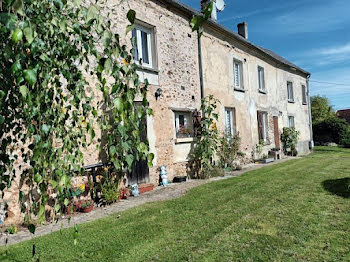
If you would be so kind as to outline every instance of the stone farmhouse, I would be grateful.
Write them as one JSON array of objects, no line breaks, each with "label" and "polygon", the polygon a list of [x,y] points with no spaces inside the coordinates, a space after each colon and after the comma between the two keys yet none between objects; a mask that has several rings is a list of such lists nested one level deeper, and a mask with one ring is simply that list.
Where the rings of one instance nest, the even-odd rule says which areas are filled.
[{"label": "stone farmhouse", "polygon": [[[215,19],[217,14],[213,13],[212,18],[204,24],[202,38],[189,27],[190,19],[199,12],[176,0],[129,0],[120,5],[118,1],[109,1],[109,10],[112,10],[111,20],[115,23],[116,30],[123,36],[126,24],[125,18],[127,11],[131,8],[137,12],[136,30],[132,31],[137,43],[136,61],[143,60],[138,72],[141,79],[148,79],[150,85],[148,98],[150,102],[150,106],[154,111],[154,116],[147,118],[147,135],[151,150],[155,154],[154,167],[149,170],[146,166],[138,166],[130,179],[133,182],[158,184],[160,166],[166,165],[170,180],[175,176],[185,176],[188,157],[194,143],[193,128],[193,112],[200,107],[201,98],[211,94],[221,102],[218,109],[219,117],[218,129],[221,133],[228,132],[232,134],[239,132],[242,139],[242,151],[252,160],[254,150],[260,139],[264,141],[263,152],[281,148],[280,135],[284,127],[295,127],[300,133],[298,148],[299,155],[308,154],[313,146],[308,81],[311,74],[271,51],[253,44],[248,39],[248,25],[244,23],[238,25],[238,33],[233,32],[219,24]],[[97,162],[90,154],[88,165]],[[131,36],[126,36],[125,41],[129,40]]]},{"label": "stone farmhouse", "polygon": [[[148,168],[145,162],[136,163],[133,171],[128,178],[128,182],[141,184],[148,183],[159,185],[159,167],[166,165],[170,181],[174,176],[186,176],[189,157],[195,141],[193,126],[195,111],[200,109],[201,99],[211,94],[221,102],[218,108],[219,119],[217,126],[220,133],[228,132],[233,135],[238,132],[242,140],[241,151],[246,154],[246,161],[251,161],[254,157],[254,150],[259,141],[264,141],[263,153],[281,148],[280,135],[284,127],[295,127],[300,133],[298,148],[299,154],[308,154],[313,146],[308,81],[310,74],[271,51],[255,45],[248,40],[248,26],[244,23],[238,25],[238,33],[233,32],[219,24],[215,19],[215,14],[204,24],[202,37],[198,32],[192,32],[190,20],[200,13],[176,0],[130,0],[122,2],[115,0],[107,0],[104,8],[108,14],[115,32],[120,34],[122,43],[131,47],[131,37],[135,36],[137,47],[134,55],[136,63],[141,60],[138,73],[143,82],[146,78],[150,83],[148,96],[149,104],[155,114],[146,119],[147,133],[141,135],[148,139],[151,151],[155,156],[152,168]],[[11,202],[10,206],[18,207],[12,210],[9,223],[18,220],[21,216],[18,205],[18,188],[13,187],[6,195],[4,201]],[[94,165],[103,162],[97,152],[96,143],[85,151],[85,166]],[[134,9],[137,14],[136,28],[126,36],[125,31],[128,24],[126,15],[129,9]],[[14,165],[20,164],[18,159]]]}]

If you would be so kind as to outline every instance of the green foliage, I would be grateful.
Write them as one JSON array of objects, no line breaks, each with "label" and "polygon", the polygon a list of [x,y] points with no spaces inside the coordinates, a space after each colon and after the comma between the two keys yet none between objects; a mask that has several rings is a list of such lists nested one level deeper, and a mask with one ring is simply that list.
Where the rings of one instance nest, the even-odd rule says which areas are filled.
[{"label": "green foliage", "polygon": [[317,144],[321,144],[332,143],[341,144],[341,141],[344,135],[345,137],[350,125],[343,119],[333,116],[335,117],[329,117],[324,120],[313,125],[314,140]]},{"label": "green foliage", "polygon": [[199,130],[201,135],[197,140],[195,145],[193,154],[192,159],[192,167],[195,177],[204,178],[210,177],[210,171],[214,166],[213,160],[218,148],[218,143],[219,141],[217,128],[218,114],[216,113],[217,105],[219,102],[212,94],[202,99],[201,104],[201,110],[203,113],[203,118],[202,116]]},{"label": "green foliage", "polygon": [[255,150],[258,158],[261,156],[264,145],[265,145],[264,140],[261,139],[257,145],[256,143]]},{"label": "green foliage", "polygon": [[349,126],[346,132],[342,134],[341,141],[340,139],[340,144],[345,147],[350,148],[350,126]]},{"label": "green foliage", "polygon": [[233,162],[237,158],[241,143],[241,139],[238,133],[233,136],[229,135],[225,133],[222,137],[219,138],[219,146],[217,154],[218,157],[220,162],[220,166],[223,168],[229,168],[234,169],[235,167]]},{"label": "green foliage", "polygon": [[298,131],[293,127],[292,128],[284,127],[281,136],[281,140],[284,145],[284,150],[286,153],[289,149],[293,157],[297,155],[297,147],[298,139],[300,132]]},{"label": "green foliage", "polygon": [[118,184],[111,182],[107,180],[106,182],[101,185],[101,201],[106,204],[110,204],[115,202],[118,201],[120,196],[119,191]]},{"label": "green foliage", "polygon": [[[24,191],[21,200],[22,211],[26,214],[25,220],[30,222],[35,215],[41,222],[45,220],[45,207],[50,201],[49,190],[57,195],[54,201],[55,217],[63,212],[70,196],[71,177],[83,172],[82,168],[84,162],[82,149],[87,147],[95,137],[95,127],[98,123],[102,131],[102,141],[98,148],[106,155],[105,161],[112,162],[117,172],[130,169],[134,161],[149,158],[149,165],[154,157],[149,152],[148,144],[140,141],[139,133],[145,127],[140,123],[151,112],[146,97],[147,85],[141,85],[131,53],[126,46],[120,46],[119,35],[112,33],[110,21],[104,21],[102,14],[103,3],[91,5],[87,7],[79,4],[79,0],[74,1],[50,0],[10,0],[2,3],[0,15],[0,137],[1,141],[0,152],[0,188],[3,194],[10,187],[15,177],[21,175],[22,184],[28,185],[29,189]],[[85,75],[95,76],[100,95],[90,88]],[[29,167],[21,166],[17,173],[12,167],[19,155]],[[131,24],[135,19],[135,12],[130,10],[127,17]],[[134,100],[137,94],[142,97],[142,104],[136,107]],[[18,147],[23,149],[19,153],[14,150]],[[31,225],[30,230],[35,232],[35,227]],[[101,102],[97,97],[104,97]]]},{"label": "green foliage", "polygon": [[327,119],[331,117],[335,117],[335,113],[332,107],[328,98],[326,97],[316,96],[312,96],[310,99],[311,103],[311,107],[312,119],[314,125],[324,121]]},{"label": "green foliage", "polygon": [[212,13],[213,9],[214,8],[215,8],[214,4],[214,0],[211,0],[205,7],[203,11],[203,14],[197,15],[192,18],[190,22],[190,25],[193,31],[201,30],[200,35],[202,35],[202,27],[203,23],[209,19]]}]

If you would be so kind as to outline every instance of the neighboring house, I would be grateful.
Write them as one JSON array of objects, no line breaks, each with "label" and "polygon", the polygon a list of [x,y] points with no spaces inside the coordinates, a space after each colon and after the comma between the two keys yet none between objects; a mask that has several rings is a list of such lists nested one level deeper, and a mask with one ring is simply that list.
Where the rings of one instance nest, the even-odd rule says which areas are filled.
[{"label": "neighboring house", "polygon": [[350,109],[346,109],[342,110],[338,110],[336,113],[336,115],[340,118],[345,119],[350,125]]}]

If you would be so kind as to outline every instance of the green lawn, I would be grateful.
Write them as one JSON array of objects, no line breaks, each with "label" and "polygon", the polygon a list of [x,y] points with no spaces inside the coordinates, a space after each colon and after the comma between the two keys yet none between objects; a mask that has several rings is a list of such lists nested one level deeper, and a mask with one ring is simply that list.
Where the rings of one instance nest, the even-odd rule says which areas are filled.
[{"label": "green lawn", "polygon": [[[37,250],[42,261],[350,261],[350,194],[345,185],[350,183],[350,149],[319,147],[315,153],[304,158],[290,161],[247,173],[240,177],[203,185],[192,190],[182,198],[170,201],[149,204],[121,213],[121,217],[117,219],[117,214],[94,222],[81,225],[78,244],[73,246],[73,230],[69,229],[36,239]],[[32,241],[9,247],[7,257],[4,248],[0,249],[0,259],[11,261],[28,261],[31,257]]]}]

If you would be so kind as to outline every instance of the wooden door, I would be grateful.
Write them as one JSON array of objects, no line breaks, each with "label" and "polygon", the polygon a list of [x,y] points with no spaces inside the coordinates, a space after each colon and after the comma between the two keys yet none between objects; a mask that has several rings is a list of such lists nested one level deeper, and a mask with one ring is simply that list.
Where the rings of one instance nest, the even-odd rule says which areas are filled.
[{"label": "wooden door", "polygon": [[274,129],[275,144],[275,148],[278,150],[280,150],[280,134],[279,130],[278,117],[276,116],[273,117]]},{"label": "wooden door", "polygon": [[[129,185],[133,184],[137,184],[148,183],[149,181],[149,171],[148,162],[149,161],[140,159],[140,160],[134,163],[133,166],[132,171],[129,173],[128,178],[128,183]],[[144,127],[142,132],[140,132],[140,136],[141,142],[147,142],[147,118],[143,119],[143,120],[141,125]]]}]

